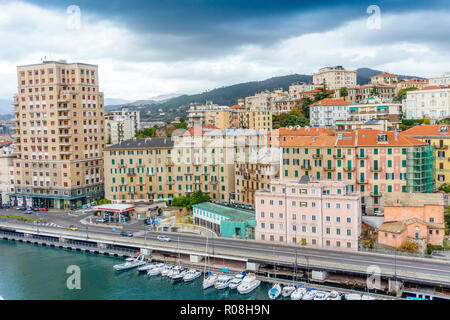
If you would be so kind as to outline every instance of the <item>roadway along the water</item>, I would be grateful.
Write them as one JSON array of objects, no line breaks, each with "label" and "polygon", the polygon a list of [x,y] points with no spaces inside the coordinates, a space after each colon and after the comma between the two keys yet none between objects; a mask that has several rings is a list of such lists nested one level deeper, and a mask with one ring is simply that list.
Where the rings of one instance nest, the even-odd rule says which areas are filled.
[{"label": "roadway along the water", "polygon": [[[278,258],[292,259],[297,251],[298,263],[305,266],[307,258],[312,267],[314,261],[327,262],[342,265],[352,265],[359,268],[367,268],[374,265],[382,270],[386,269],[393,270],[395,267],[398,273],[402,271],[440,277],[450,284],[450,262],[430,259],[410,257],[358,252],[349,252],[321,249],[307,248],[300,246],[295,246],[271,244],[252,240],[239,240],[213,237],[208,239],[209,252],[212,253],[212,249],[234,251],[238,256],[248,252],[266,256],[270,260]],[[139,222],[114,231],[110,228],[91,225],[87,227],[88,233],[93,235],[95,233],[113,236],[118,236],[122,230],[132,231],[137,239],[144,239],[144,237],[149,241],[148,245],[155,244],[157,235],[165,234],[172,238],[172,244],[162,243],[158,246],[163,247],[169,245],[173,247],[179,242],[184,245],[191,245],[201,251],[205,251],[206,237],[196,235],[151,231],[149,227]],[[90,214],[81,214],[51,213],[39,213],[39,217],[67,229],[71,225],[77,225],[80,235],[85,235],[86,226],[79,221]],[[20,212],[13,210],[15,215],[20,215]],[[36,217],[36,213],[31,216]]]}]

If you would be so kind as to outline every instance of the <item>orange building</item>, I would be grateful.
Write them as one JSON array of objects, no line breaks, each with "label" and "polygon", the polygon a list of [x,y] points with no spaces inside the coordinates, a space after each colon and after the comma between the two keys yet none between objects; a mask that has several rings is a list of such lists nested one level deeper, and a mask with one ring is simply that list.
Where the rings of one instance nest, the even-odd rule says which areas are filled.
[{"label": "orange building", "polygon": [[378,231],[378,243],[380,244],[399,248],[409,241],[418,243],[424,247],[427,244],[438,245],[442,245],[445,234],[444,215],[444,205],[443,194],[439,193],[425,194],[416,193],[412,194],[393,193],[391,194],[386,194],[383,199],[384,203],[384,222],[380,227]]}]

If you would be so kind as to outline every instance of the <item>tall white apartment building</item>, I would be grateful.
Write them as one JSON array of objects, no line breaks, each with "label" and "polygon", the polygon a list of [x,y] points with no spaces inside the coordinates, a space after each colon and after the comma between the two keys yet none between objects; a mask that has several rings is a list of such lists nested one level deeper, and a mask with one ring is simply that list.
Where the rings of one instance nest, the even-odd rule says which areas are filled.
[{"label": "tall white apartment building", "polygon": [[140,130],[140,116],[139,111],[131,111],[125,108],[117,111],[111,111],[105,115],[106,144],[116,144],[134,137],[136,132]]},{"label": "tall white apartment building", "polygon": [[439,120],[450,116],[450,86],[430,86],[415,91],[411,91],[407,93],[406,99],[403,100],[403,112],[407,119],[414,119],[427,117],[433,120]]},{"label": "tall white apartment building", "polygon": [[336,66],[332,67],[325,67],[320,69],[318,73],[313,73],[313,85],[321,85],[324,81],[328,89],[339,89],[343,87],[353,87],[357,85],[357,73],[358,72],[344,69],[342,66]]},{"label": "tall white apartment building", "polygon": [[315,103],[310,106],[310,125],[314,127],[318,127],[335,128],[337,120],[343,120],[348,119],[350,115],[349,110],[350,103],[346,101],[339,99],[332,99],[328,98],[322,100]]}]

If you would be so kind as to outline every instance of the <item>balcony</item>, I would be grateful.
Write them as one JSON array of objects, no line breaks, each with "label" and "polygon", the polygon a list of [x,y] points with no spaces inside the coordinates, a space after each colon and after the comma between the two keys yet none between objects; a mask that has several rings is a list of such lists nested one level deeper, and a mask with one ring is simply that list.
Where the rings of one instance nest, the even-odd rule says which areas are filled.
[{"label": "balcony", "polygon": [[382,195],[382,193],[376,193],[372,192],[369,194],[373,197],[381,197]]},{"label": "balcony", "polygon": [[336,168],[332,166],[333,167],[324,167],[324,169],[323,167],[324,171],[334,171]]},{"label": "balcony", "polygon": [[57,108],[58,111],[65,111],[69,110],[69,107],[66,105],[59,105]]},{"label": "balcony", "polygon": [[72,143],[68,141],[63,141],[58,144],[61,146],[68,146],[72,145]]},{"label": "balcony", "polygon": [[64,125],[59,125],[58,128],[61,129],[67,129],[71,128],[71,125],[69,124],[62,124]]},{"label": "balcony", "polygon": [[200,180],[196,180],[195,179],[194,184],[201,184],[201,181]]},{"label": "balcony", "polygon": [[147,172],[146,175],[148,176],[152,176],[155,174],[152,172]]},{"label": "balcony", "polygon": [[375,168],[371,167],[370,170],[370,171],[375,173],[383,171],[382,170],[382,168],[380,167]]},{"label": "balcony", "polygon": [[355,167],[350,167],[352,168],[346,167],[345,167],[342,169],[346,172],[351,172],[355,171]]},{"label": "balcony", "polygon": [[59,137],[71,137],[72,135],[68,133],[61,133],[60,132]]},{"label": "balcony", "polygon": [[309,164],[304,164],[306,165],[301,165],[301,169],[308,170],[312,169],[311,168],[311,165]]},{"label": "balcony", "polygon": [[434,149],[440,150],[444,150],[448,149],[448,145],[442,145],[434,144],[432,145],[436,148]]},{"label": "balcony", "polygon": [[64,95],[62,96],[60,96],[57,100],[58,103],[61,103],[70,102],[71,98],[70,96]]},{"label": "balcony", "polygon": [[58,120],[70,120],[70,117],[68,116],[58,116]]},{"label": "balcony", "polygon": [[368,158],[367,154],[362,155],[360,154],[356,154],[356,158],[359,159],[367,159]]},{"label": "balcony", "polygon": [[333,158],[336,159],[344,159],[345,157],[345,155],[343,154],[339,155],[333,155]]},{"label": "balcony", "polygon": [[139,164],[135,164],[137,165],[135,166],[139,168],[140,167],[145,167],[145,164],[141,164],[143,163]]},{"label": "balcony", "polygon": [[171,181],[167,181],[166,184],[169,185],[174,185],[175,183],[175,181],[173,180],[169,180]]},{"label": "balcony", "polygon": [[216,180],[214,180],[210,182],[212,185],[215,185],[219,182]]},{"label": "balcony", "polygon": [[132,172],[128,172],[127,175],[127,176],[132,177],[136,176],[136,173]]},{"label": "balcony", "polygon": [[359,179],[357,181],[358,184],[368,184],[369,183],[368,180],[364,179],[363,180]]},{"label": "balcony", "polygon": [[64,155],[70,155],[74,152],[70,151],[64,150],[59,152],[61,153],[59,154]]},{"label": "balcony", "polygon": [[315,159],[322,159],[323,157],[323,155],[319,154],[314,154],[311,156]]}]

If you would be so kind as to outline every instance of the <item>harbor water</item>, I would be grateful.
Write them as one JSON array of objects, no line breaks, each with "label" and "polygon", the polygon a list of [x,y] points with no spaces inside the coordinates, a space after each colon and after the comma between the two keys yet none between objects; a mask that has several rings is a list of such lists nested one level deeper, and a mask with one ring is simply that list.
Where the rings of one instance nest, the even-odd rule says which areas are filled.
[{"label": "harbor water", "polygon": [[[135,269],[119,272],[114,271],[113,265],[125,262],[123,258],[117,258],[94,254],[2,240],[0,240],[0,294],[4,299],[25,300],[31,299],[48,300],[94,300],[98,299],[141,300],[268,300],[267,292],[270,287],[269,283],[263,283],[251,293],[242,296],[235,290],[217,290],[213,287],[203,290],[201,277],[188,284],[182,282],[173,284],[171,280],[166,277],[156,276],[150,277],[145,274],[141,274]],[[69,266],[78,266],[81,274],[80,289],[69,289],[67,285],[68,280],[74,273],[67,273]]]}]

